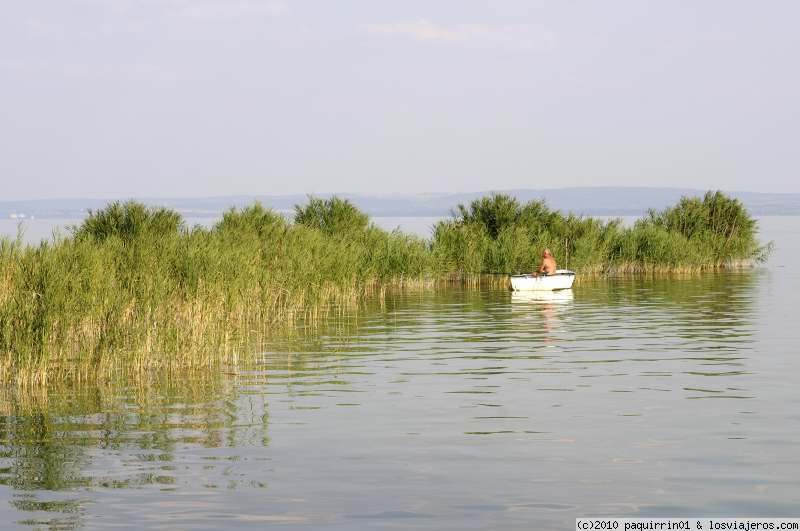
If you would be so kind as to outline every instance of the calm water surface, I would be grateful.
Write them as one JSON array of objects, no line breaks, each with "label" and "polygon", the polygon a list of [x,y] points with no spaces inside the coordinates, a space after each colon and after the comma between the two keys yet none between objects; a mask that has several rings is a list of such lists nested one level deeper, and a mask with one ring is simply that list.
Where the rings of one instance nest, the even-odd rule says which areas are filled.
[{"label": "calm water surface", "polygon": [[800,332],[794,306],[799,285],[800,218],[764,218],[760,224],[765,238],[777,240],[777,251],[766,267],[746,272],[669,280],[630,279],[586,282],[566,294],[537,299],[499,291],[450,290],[390,296],[355,317],[344,318],[305,338],[268,344],[254,371],[168,377],[126,386],[103,385],[20,395],[6,390],[0,422],[0,527],[188,529],[250,528],[413,529],[569,529],[577,516],[797,516],[800,503]]}]

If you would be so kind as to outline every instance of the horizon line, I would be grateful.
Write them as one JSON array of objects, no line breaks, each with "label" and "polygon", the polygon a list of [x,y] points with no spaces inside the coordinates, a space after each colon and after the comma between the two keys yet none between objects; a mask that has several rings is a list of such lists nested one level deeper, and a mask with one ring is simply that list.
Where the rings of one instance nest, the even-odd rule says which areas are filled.
[{"label": "horizon line", "polygon": [[240,193],[232,194],[188,196],[167,195],[163,196],[145,195],[91,196],[63,196],[59,197],[0,200],[0,204],[27,202],[50,201],[77,201],[81,200],[104,201],[149,200],[196,200],[256,197],[287,198],[301,196],[309,197],[322,196],[352,196],[368,198],[383,198],[425,196],[438,197],[459,195],[538,191],[542,192],[568,190],[594,190],[613,189],[696,192],[719,191],[730,193],[742,193],[764,195],[800,195],[800,192],[779,192],[736,189],[653,186],[622,186],[604,185],[602,186],[573,186],[538,188],[502,188],[452,192],[380,192],[376,193],[354,192],[302,192],[277,194],[261,193]]}]

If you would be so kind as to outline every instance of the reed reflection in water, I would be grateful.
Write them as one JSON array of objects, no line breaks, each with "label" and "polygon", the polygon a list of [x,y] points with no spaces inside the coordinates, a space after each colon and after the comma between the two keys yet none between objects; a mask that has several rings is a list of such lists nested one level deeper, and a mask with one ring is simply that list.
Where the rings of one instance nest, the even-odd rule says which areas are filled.
[{"label": "reed reflection in water", "polygon": [[[390,294],[358,313],[330,322],[325,329],[266,345],[254,364],[217,374],[139,375],[89,386],[66,385],[25,393],[5,388],[0,426],[0,490],[2,521],[58,528],[157,527],[203,528],[323,525],[333,528],[564,528],[577,516],[792,515],[797,503],[799,419],[786,408],[799,403],[792,372],[798,366],[761,335],[769,315],[759,295],[764,274],[758,271],[687,278],[586,281],[569,292],[541,296],[455,289]],[[780,345],[796,346],[797,331]]]}]

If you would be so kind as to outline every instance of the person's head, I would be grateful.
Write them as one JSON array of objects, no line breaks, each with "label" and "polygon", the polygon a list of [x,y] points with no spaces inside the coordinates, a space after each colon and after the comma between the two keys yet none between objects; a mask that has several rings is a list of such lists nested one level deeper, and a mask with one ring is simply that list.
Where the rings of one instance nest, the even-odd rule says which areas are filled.
[{"label": "person's head", "polygon": [[549,248],[545,248],[542,254],[543,258],[551,258],[552,256],[552,254]]}]

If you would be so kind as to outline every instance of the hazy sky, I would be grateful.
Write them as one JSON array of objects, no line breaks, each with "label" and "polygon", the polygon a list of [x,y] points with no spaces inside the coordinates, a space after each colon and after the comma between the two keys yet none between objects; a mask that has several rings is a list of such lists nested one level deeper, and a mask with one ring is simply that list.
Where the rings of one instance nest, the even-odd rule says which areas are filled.
[{"label": "hazy sky", "polygon": [[0,200],[58,197],[184,196],[313,192],[424,192],[599,185],[634,185],[800,192],[800,1],[482,1],[98,0],[0,0]]}]

